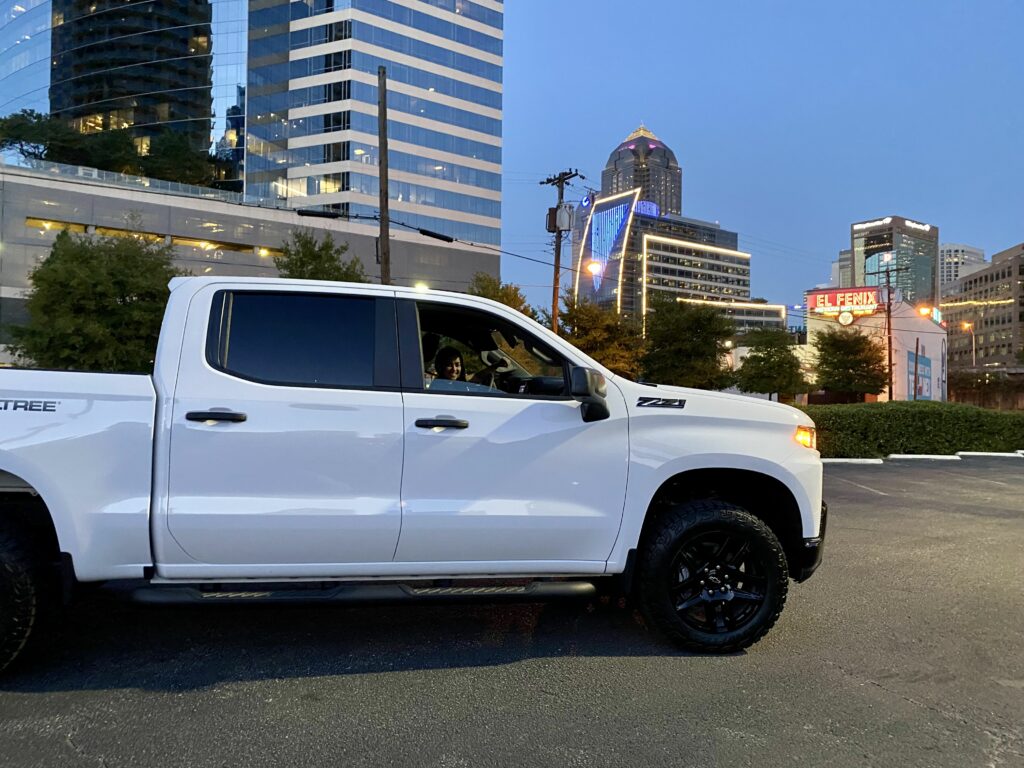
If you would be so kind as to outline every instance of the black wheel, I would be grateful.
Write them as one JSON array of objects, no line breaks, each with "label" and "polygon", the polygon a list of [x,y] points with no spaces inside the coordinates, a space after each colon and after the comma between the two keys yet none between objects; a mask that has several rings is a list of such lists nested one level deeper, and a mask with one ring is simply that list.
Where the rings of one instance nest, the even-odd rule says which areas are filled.
[{"label": "black wheel", "polygon": [[781,614],[788,588],[788,570],[784,552],[774,533],[760,520],[741,508],[725,502],[703,500],[676,505],[661,516],[656,528],[641,545],[638,566],[638,588],[641,605],[649,621],[675,643],[691,651],[724,653],[738,651],[750,646],[766,634]]},{"label": "black wheel", "polygon": [[0,671],[4,670],[21,652],[38,620],[41,582],[30,550],[16,533],[0,523]]}]

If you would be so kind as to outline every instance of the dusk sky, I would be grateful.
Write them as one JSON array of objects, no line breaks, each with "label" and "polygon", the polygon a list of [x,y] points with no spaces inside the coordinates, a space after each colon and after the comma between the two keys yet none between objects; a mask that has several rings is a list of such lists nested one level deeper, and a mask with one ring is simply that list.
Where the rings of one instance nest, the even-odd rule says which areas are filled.
[{"label": "dusk sky", "polygon": [[[675,152],[683,171],[683,213],[739,232],[741,249],[752,253],[752,294],[775,302],[800,303],[803,290],[829,280],[830,264],[849,243],[850,223],[893,213],[939,226],[940,240],[983,247],[987,256],[1024,241],[1024,2],[1009,0],[886,2],[692,2],[688,0],[507,0],[505,6],[503,249],[550,262],[552,255],[543,215],[557,193],[537,182],[561,169],[578,168],[588,179],[567,190],[567,198],[578,201],[587,186],[600,187],[600,173],[610,153],[641,121]],[[506,255],[502,257],[502,279],[521,284],[533,304],[550,305],[551,268]]]}]

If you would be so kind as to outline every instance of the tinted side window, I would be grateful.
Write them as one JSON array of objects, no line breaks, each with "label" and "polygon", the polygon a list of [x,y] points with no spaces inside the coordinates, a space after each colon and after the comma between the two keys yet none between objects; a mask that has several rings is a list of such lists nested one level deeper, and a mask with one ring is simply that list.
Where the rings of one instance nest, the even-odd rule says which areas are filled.
[{"label": "tinted side window", "polygon": [[375,318],[375,298],[290,293],[232,292],[225,291],[217,294],[211,315],[207,353],[210,364],[219,369],[241,377],[271,384],[335,387],[372,387],[374,382]]}]

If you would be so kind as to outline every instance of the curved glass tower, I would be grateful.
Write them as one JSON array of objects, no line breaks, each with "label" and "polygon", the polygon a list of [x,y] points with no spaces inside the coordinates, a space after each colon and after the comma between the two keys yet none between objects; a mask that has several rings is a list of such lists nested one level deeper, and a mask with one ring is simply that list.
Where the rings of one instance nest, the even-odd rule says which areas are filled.
[{"label": "curved glass tower", "polygon": [[150,138],[166,128],[185,133],[194,148],[214,152],[219,160],[219,174],[227,187],[235,179],[240,190],[243,171],[247,28],[247,0],[0,0],[0,115],[27,109],[62,116],[83,134],[113,129],[130,129],[140,153],[145,154]]}]

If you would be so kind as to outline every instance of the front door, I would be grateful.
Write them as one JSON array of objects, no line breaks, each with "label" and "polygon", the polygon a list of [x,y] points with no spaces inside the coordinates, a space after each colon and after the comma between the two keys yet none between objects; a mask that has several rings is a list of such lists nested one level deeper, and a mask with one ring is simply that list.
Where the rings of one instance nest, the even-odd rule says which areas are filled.
[{"label": "front door", "polygon": [[624,402],[615,387],[609,387],[610,419],[584,423],[579,404],[568,395],[568,363],[524,324],[483,308],[472,309],[441,298],[418,302],[400,302],[404,369],[409,366],[408,345],[416,347],[415,363],[423,372],[421,387],[405,393],[406,454],[402,486],[403,524],[395,561],[414,563],[450,563],[449,572],[600,572],[613,546],[623,513],[628,457],[627,417]]},{"label": "front door", "polygon": [[171,413],[167,526],[172,537],[187,557],[163,559],[172,576],[246,577],[271,576],[318,577],[347,574],[344,564],[391,562],[402,520],[399,499],[403,446],[402,396],[398,386],[395,299],[371,293],[290,290],[254,291],[251,283],[234,290],[211,288],[197,295],[189,322],[202,322],[207,340],[182,356]]}]

